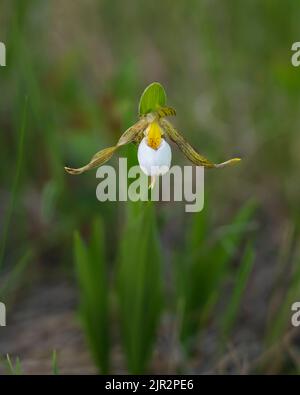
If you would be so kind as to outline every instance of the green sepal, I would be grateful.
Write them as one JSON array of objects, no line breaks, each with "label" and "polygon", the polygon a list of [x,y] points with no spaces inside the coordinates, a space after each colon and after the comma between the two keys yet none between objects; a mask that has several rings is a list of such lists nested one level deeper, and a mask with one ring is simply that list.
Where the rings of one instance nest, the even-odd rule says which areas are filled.
[{"label": "green sepal", "polygon": [[147,86],[141,96],[139,103],[139,115],[142,116],[147,114],[151,112],[156,112],[161,108],[166,106],[166,93],[163,87],[159,82],[155,82]]}]

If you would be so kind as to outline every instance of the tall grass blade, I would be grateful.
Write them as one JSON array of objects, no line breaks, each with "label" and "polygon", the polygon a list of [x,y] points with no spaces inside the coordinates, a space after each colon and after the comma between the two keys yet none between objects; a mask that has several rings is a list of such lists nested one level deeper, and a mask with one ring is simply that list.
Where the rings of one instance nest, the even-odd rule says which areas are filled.
[{"label": "tall grass blade", "polygon": [[75,234],[74,243],[74,250],[78,281],[80,288],[80,315],[90,349],[97,366],[102,373],[106,374],[109,370],[109,350],[110,346],[109,335],[109,296],[108,281],[105,262],[104,251],[104,232],[102,222],[98,220],[94,222],[91,239],[87,247],[78,233]]},{"label": "tall grass blade", "polygon": [[52,371],[53,375],[59,375],[59,372],[57,358],[57,354],[56,350],[53,350],[52,357]]},{"label": "tall grass blade", "polygon": [[256,206],[252,201],[243,206],[234,218],[231,224],[224,229],[221,235],[215,242],[211,242],[208,237],[207,220],[202,212],[195,217],[195,222],[192,226],[192,232],[189,236],[186,249],[177,261],[177,295],[183,306],[183,314],[180,338],[187,352],[190,352],[190,345],[195,343],[193,341],[199,330],[205,324],[212,309],[218,299],[221,290],[220,286],[222,281],[226,278],[229,269],[228,264],[240,244]]},{"label": "tall grass blade", "polygon": [[254,264],[255,253],[252,245],[248,243],[238,271],[236,277],[236,282],[233,290],[228,304],[222,317],[221,324],[222,339],[224,343],[228,338],[233,327],[235,323],[238,313],[242,297]]},{"label": "tall grass blade", "polygon": [[145,373],[152,353],[162,306],[162,291],[161,254],[152,202],[143,203],[137,203],[132,203],[128,213],[127,223],[121,243],[119,262],[117,283],[118,301],[120,314],[122,337],[126,357],[129,371],[133,374]]},{"label": "tall grass blade", "polygon": [[11,220],[15,204],[18,191],[20,177],[21,175],[21,171],[23,163],[24,151],[24,145],[26,124],[28,103],[28,98],[25,98],[25,101],[23,111],[22,119],[19,133],[19,137],[17,153],[16,164],[16,169],[14,177],[10,202],[4,218],[4,228],[0,246],[0,271],[2,267],[5,251],[6,244]]},{"label": "tall grass blade", "polygon": [[284,333],[290,325],[290,318],[292,315],[291,307],[293,303],[300,300],[300,255],[299,253],[294,259],[292,263],[292,275],[284,296],[276,313],[272,318],[272,320],[267,329],[265,339],[266,345],[270,346],[277,342],[283,337]]},{"label": "tall grass blade", "polygon": [[8,372],[12,375],[21,375],[22,373],[21,363],[19,358],[17,356],[16,361],[14,365],[9,355],[8,353],[6,356],[6,361]]}]

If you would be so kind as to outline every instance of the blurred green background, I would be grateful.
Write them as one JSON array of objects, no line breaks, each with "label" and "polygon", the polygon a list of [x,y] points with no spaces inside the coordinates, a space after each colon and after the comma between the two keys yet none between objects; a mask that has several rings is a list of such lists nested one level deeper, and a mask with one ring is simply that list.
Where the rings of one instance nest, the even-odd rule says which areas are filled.
[{"label": "blurred green background", "polygon": [[[234,373],[298,373],[300,369],[300,330],[291,326],[291,304],[300,300],[299,197],[300,136],[299,131],[300,68],[291,66],[291,44],[300,39],[300,6],[297,0],[188,0],[141,1],[91,0],[36,1],[0,0],[0,39],[7,47],[7,67],[0,67],[0,172],[1,182],[0,229],[0,300],[7,305],[7,326],[0,329],[1,372],[20,373]],[[94,170],[76,178],[64,173],[64,165],[81,166],[98,150],[114,144],[125,129],[136,121],[138,101],[145,86],[158,80],[167,90],[168,104],[176,108],[177,116],[174,123],[195,148],[217,163],[235,155],[244,159],[237,167],[205,172],[205,208],[199,214],[186,214],[183,203],[134,204],[128,203],[98,203],[95,194],[97,182]],[[119,155],[136,160],[136,147],[120,149]],[[186,158],[173,146],[173,163],[187,164]],[[117,156],[110,163],[117,165]]]}]

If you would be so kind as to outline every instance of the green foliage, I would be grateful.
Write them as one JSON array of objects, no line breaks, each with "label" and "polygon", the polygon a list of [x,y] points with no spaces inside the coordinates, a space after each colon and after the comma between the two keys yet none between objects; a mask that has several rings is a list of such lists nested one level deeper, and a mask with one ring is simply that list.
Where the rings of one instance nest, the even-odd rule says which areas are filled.
[{"label": "green foliage", "polygon": [[8,209],[5,214],[4,223],[4,229],[1,241],[0,250],[0,271],[3,264],[3,260],[5,252],[5,249],[9,231],[9,229],[13,212],[17,196],[23,162],[24,150],[24,143],[25,137],[26,125],[28,106],[28,101],[26,97],[20,128],[18,142],[17,157],[15,162],[16,166],[15,172],[12,189],[11,197]]},{"label": "green foliage", "polygon": [[188,238],[185,250],[177,260],[176,270],[178,303],[182,306],[182,320],[180,338],[186,350],[191,351],[194,338],[197,334],[199,329],[203,328],[212,309],[219,297],[221,289],[222,283],[228,275],[230,269],[228,264],[235,253],[244,235],[255,208],[254,204],[250,202],[243,207],[233,219],[231,224],[223,229],[223,233],[221,237],[211,241],[209,239],[209,233],[204,211],[200,212],[195,216],[195,220]]},{"label": "green foliage", "polygon": [[130,204],[127,217],[127,223],[123,233],[121,244],[117,277],[117,291],[122,334],[123,343],[127,362],[130,373],[135,374],[143,373],[146,371],[148,362],[152,352],[156,336],[156,331],[160,316],[162,304],[162,291],[161,254],[157,231],[153,206],[151,202],[143,203],[139,202]]},{"label": "green foliage", "polygon": [[57,358],[57,354],[56,350],[53,350],[52,357],[52,371],[53,375],[59,375],[59,372]]},{"label": "green foliage", "polygon": [[8,353],[6,356],[6,359],[7,367],[9,374],[14,375],[20,375],[22,374],[22,370],[20,360],[18,357],[16,358],[15,362],[12,361]]},{"label": "green foliage", "polygon": [[[287,329],[290,328],[290,319],[292,314],[291,307],[293,303],[300,300],[300,255],[299,251],[293,258],[291,262],[290,273],[288,276],[290,280],[285,284],[284,289],[281,295],[280,304],[279,306],[277,301],[271,300],[271,306],[274,310],[273,301],[276,307],[277,306],[276,310],[271,313],[270,319],[268,323],[266,332],[265,337],[265,344],[268,346],[274,345],[277,342],[283,339],[283,337]],[[280,290],[275,288],[274,293],[275,299],[277,299],[277,292],[275,292]],[[276,286],[279,288],[281,288],[280,284],[282,281]],[[287,273],[285,273],[285,277],[287,276]],[[282,280],[286,280],[286,278],[282,279]]]},{"label": "green foliage", "polygon": [[[15,166],[11,193],[9,203],[3,219],[3,228],[0,241],[0,273],[2,273],[3,268],[7,242],[11,231],[11,222],[18,199],[18,195],[20,188],[22,170],[24,163],[24,155],[25,137],[27,124],[28,110],[28,98],[25,98],[23,106],[22,115],[20,118],[18,128],[18,140],[16,156],[14,159]],[[26,251],[18,258],[12,267],[4,284],[0,288],[0,300],[7,299],[15,291],[22,281],[25,270],[28,266],[28,263],[31,261],[34,254],[32,246],[26,246]]]},{"label": "green foliage", "polygon": [[155,82],[151,84],[144,90],[144,91],[141,96],[139,104],[139,115],[144,115],[150,112],[157,111],[160,107],[164,107],[166,104],[166,93],[164,89],[160,83]]},{"label": "green foliage", "polygon": [[232,292],[227,305],[221,319],[221,331],[222,341],[225,342],[229,337],[232,329],[234,325],[238,314],[241,301],[244,292],[252,270],[254,263],[255,254],[253,246],[249,243],[246,247],[245,251],[240,263],[237,273],[235,277],[235,285]]},{"label": "green foliage", "polygon": [[107,270],[104,254],[104,231],[102,222],[98,220],[94,222],[90,241],[87,247],[79,234],[75,233],[74,244],[74,252],[78,279],[80,290],[80,315],[88,342],[93,356],[97,366],[102,373],[107,373],[109,370],[109,352],[110,346],[109,323],[109,290]]},{"label": "green foliage", "polygon": [[[18,356],[17,358],[13,362],[9,354],[7,354],[5,360],[3,360],[4,365],[5,365],[7,370],[10,375],[23,375],[21,362]],[[55,349],[52,354],[52,371],[53,375],[58,375],[59,371],[57,363],[57,353]]]},{"label": "green foliage", "polygon": [[[138,231],[134,237],[120,232],[120,217],[125,204],[100,204],[95,200],[93,176],[84,176],[76,181],[63,174],[64,162],[81,163],[98,148],[115,143],[122,130],[135,121],[135,106],[139,86],[155,75],[167,83],[179,116],[178,122],[187,138],[211,158],[221,158],[234,153],[242,153],[245,159],[239,171],[207,173],[206,186],[219,194],[215,206],[195,215],[192,227],[184,220],[185,216],[171,204],[159,206],[160,226],[152,234],[164,232],[163,247],[167,252],[174,241],[172,231],[167,233],[174,223],[185,223],[176,230],[178,245],[186,238],[185,248],[177,254],[176,263],[170,271],[176,270],[176,302],[182,312],[180,337],[187,350],[196,348],[197,336],[210,328],[213,310],[228,279],[236,280],[231,293],[222,300],[225,311],[218,322],[225,341],[232,341],[232,329],[236,327],[239,307],[253,263],[254,247],[248,246],[237,270],[232,262],[247,230],[251,214],[246,211],[240,223],[235,219],[218,231],[210,227],[213,221],[219,227],[220,212],[226,215],[233,198],[238,205],[251,193],[262,200],[261,226],[256,229],[257,239],[263,241],[255,245],[259,268],[273,287],[273,294],[261,306],[271,312],[265,333],[258,334],[268,348],[280,344],[290,326],[291,303],[299,299],[300,279],[298,254],[285,260],[276,281],[273,262],[280,247],[277,238],[285,221],[299,229],[300,217],[298,171],[300,162],[298,124],[300,76],[299,68],[290,66],[291,46],[297,36],[300,13],[299,3],[294,0],[282,2],[253,0],[220,2],[218,14],[212,1],[162,2],[158,8],[155,3],[132,0],[134,12],[128,12],[127,2],[93,1],[84,10],[71,1],[69,13],[75,19],[83,11],[75,30],[68,23],[58,27],[62,35],[51,35],[46,20],[55,22],[51,15],[64,11],[48,2],[5,0],[1,10],[1,35],[7,46],[7,67],[0,69],[0,132],[1,216],[0,267],[12,274],[4,277],[1,269],[0,300],[16,292],[19,280],[33,281],[31,274],[25,272],[28,262],[36,260],[38,267],[35,276],[44,276],[50,256],[61,267],[70,261],[70,236],[75,228],[89,232],[96,211],[108,223],[106,254],[114,260],[119,238],[123,238],[120,250],[128,253],[119,262],[117,283],[124,347],[131,371],[145,371],[155,340],[155,330],[161,309],[161,269],[153,258],[147,265],[134,257],[135,247],[140,255],[145,254],[146,246],[141,210],[138,204],[128,212],[127,227]],[[73,245],[79,260],[80,312],[88,342],[100,371],[109,371],[109,333],[108,304],[112,289],[106,273],[107,263],[104,258],[93,262],[90,240],[86,245],[78,234]],[[141,98],[138,114],[142,115],[166,105],[166,95],[162,86],[155,83],[147,87]],[[120,153],[137,163],[136,146],[125,147]],[[141,270],[149,271],[155,297],[150,296],[151,285]],[[263,313],[252,319],[261,329]],[[24,111],[24,94],[28,95],[29,111]],[[228,202],[224,203],[222,191],[228,191]],[[19,363],[8,363],[11,373]],[[275,224],[274,234],[265,234]],[[67,273],[57,271],[58,279]],[[150,350],[147,357],[142,354],[144,349]],[[259,289],[250,290],[260,295]],[[79,39],[72,40],[74,32]],[[164,279],[164,288],[170,286]],[[144,302],[145,293],[150,301]]]},{"label": "green foliage", "polygon": [[15,292],[18,287],[24,278],[25,273],[28,268],[29,263],[33,260],[34,255],[34,251],[30,249],[24,253],[24,255],[19,258],[14,264],[4,285],[0,289],[0,300],[6,299]]}]

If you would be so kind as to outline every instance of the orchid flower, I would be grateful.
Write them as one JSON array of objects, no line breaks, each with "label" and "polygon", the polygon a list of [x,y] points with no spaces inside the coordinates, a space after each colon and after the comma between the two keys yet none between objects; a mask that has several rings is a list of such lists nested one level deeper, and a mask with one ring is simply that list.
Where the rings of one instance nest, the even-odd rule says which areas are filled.
[{"label": "orchid flower", "polygon": [[202,166],[206,168],[219,168],[239,162],[241,158],[234,158],[218,164],[212,162],[197,152],[173,126],[165,117],[176,115],[176,111],[172,108],[165,105],[166,99],[166,95],[162,86],[158,83],[153,83],[146,88],[141,98],[139,108],[139,120],[124,132],[115,146],[103,149],[94,155],[88,164],[79,168],[64,167],[69,174],[76,175],[100,166],[107,162],[120,147],[126,144],[135,143],[138,147],[138,159],[140,167],[145,174],[151,177],[151,186],[153,186],[155,181],[155,177],[166,173],[169,169],[171,165],[171,149],[166,139],[173,141],[189,160],[197,166]]}]

